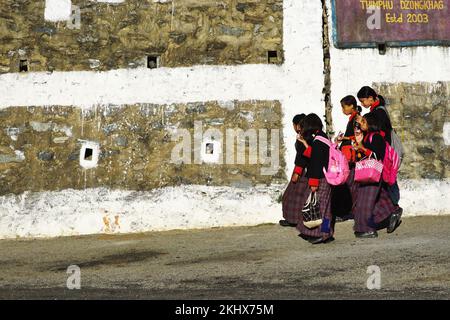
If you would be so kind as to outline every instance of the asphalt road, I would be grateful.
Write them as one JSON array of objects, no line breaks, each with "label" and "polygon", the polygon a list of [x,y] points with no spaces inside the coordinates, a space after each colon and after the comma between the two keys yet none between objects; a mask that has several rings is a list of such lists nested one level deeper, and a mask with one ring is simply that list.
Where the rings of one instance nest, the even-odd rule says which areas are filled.
[{"label": "asphalt road", "polygon": [[[352,222],[339,223],[336,227],[336,241],[326,244],[312,245],[298,237],[295,229],[271,225],[249,227],[160,232],[128,235],[100,235],[32,240],[0,240],[0,299],[250,299],[450,299],[450,216],[432,217],[405,218],[397,231],[392,234],[381,231],[378,239],[357,239],[353,237]],[[80,290],[69,290],[66,285],[68,277],[67,268],[71,265],[79,265],[81,273]],[[380,269],[379,289],[368,290],[368,266],[376,266]]]}]

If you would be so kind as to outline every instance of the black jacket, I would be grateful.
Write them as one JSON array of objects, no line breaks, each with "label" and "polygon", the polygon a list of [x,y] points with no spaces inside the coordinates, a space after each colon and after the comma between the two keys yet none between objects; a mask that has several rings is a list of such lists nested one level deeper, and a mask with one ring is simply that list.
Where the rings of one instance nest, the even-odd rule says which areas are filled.
[{"label": "black jacket", "polygon": [[[355,116],[351,117],[347,124],[346,130],[344,134],[345,137],[352,137],[356,134],[354,132]],[[352,145],[351,140],[343,140],[340,146],[342,148],[343,146]]]},{"label": "black jacket", "polygon": [[295,144],[296,152],[295,165],[299,167],[304,168],[306,167],[309,161],[309,159],[303,155],[306,149],[304,145],[300,142],[297,139]]},{"label": "black jacket", "polygon": [[383,161],[384,159],[385,154],[386,142],[384,138],[382,137],[380,133],[375,133],[372,135],[372,139],[370,139],[370,134],[366,134],[363,141],[363,146],[367,149],[368,149],[376,155],[376,159]]},{"label": "black jacket", "polygon": [[[311,158],[308,164],[306,177],[313,179],[320,179],[324,178],[323,168],[328,169],[329,155],[329,147],[324,143],[318,140],[314,140],[311,145],[312,149],[311,154]],[[328,137],[322,130],[316,135],[324,137],[328,140]]]},{"label": "black jacket", "polygon": [[384,100],[382,97],[380,100],[380,105],[372,109],[371,110],[370,112],[375,114],[378,120],[380,127],[381,130],[385,132],[385,138],[388,143],[391,144],[391,137],[392,125],[390,120],[385,110],[381,109],[380,107],[382,106],[387,109],[385,105]]}]

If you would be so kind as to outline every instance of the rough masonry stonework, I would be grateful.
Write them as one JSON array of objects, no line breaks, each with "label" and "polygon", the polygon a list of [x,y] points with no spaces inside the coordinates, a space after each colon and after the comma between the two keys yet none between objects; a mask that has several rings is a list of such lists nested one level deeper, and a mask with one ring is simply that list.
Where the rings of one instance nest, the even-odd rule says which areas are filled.
[{"label": "rough masonry stonework", "polygon": [[17,72],[21,70],[36,71],[50,71],[109,70],[121,68],[152,67],[158,66],[165,67],[190,66],[199,64],[214,65],[259,64],[270,63],[281,64],[283,60],[282,38],[283,30],[283,0],[228,0],[224,1],[202,0],[163,1],[143,0],[129,0],[119,3],[106,3],[83,0],[72,0],[74,14],[79,13],[79,18],[56,22],[44,20],[45,0],[0,0],[0,73]]},{"label": "rough masonry stonework", "polygon": [[[165,105],[140,104],[117,106],[100,106],[89,111],[74,107],[13,107],[0,110],[0,195],[11,193],[19,194],[28,191],[42,191],[104,187],[127,190],[149,190],[160,187],[199,184],[199,185],[249,187],[259,184],[284,183],[285,169],[282,124],[281,104],[275,101],[213,102]],[[258,154],[256,163],[251,163],[248,157],[251,139],[240,137],[246,150],[244,163],[238,163],[238,137],[231,141],[226,139],[227,129],[241,128],[244,132],[250,129],[258,136],[260,132],[267,132],[267,157],[278,150],[272,150],[271,138],[279,140],[279,166],[272,175],[262,174],[261,168],[268,167],[270,163]],[[208,129],[216,129],[223,135],[222,144],[223,163],[195,163],[194,153],[199,147],[194,144],[194,129],[196,123],[201,125],[204,138]],[[183,161],[173,161],[172,154],[174,149],[183,139],[175,139],[174,132],[185,128],[190,134],[192,148],[184,151],[192,155],[190,164]],[[98,144],[100,151],[97,167],[85,170],[80,164],[80,151],[86,141]],[[234,146],[235,158],[231,162],[226,160],[228,143]],[[258,145],[263,141],[258,138]]]}]

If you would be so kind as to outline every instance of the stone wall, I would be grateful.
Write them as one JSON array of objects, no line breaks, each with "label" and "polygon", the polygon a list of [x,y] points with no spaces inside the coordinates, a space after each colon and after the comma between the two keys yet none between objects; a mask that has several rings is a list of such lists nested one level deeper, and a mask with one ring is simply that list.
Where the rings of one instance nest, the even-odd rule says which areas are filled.
[{"label": "stone wall", "polygon": [[393,124],[402,139],[406,155],[400,171],[400,177],[407,179],[439,179],[450,178],[450,150],[445,123],[450,123],[450,82],[440,82],[436,83],[378,83],[374,84],[375,89],[388,100],[390,112]]},{"label": "stone wall", "polygon": [[[126,190],[149,190],[160,187],[196,184],[214,186],[250,187],[257,184],[268,184],[285,181],[284,149],[282,143],[283,131],[271,131],[281,129],[282,114],[280,102],[260,101],[235,102],[231,101],[165,105],[144,104],[117,106],[105,106],[87,110],[74,107],[13,107],[0,110],[0,195],[11,193],[18,194],[27,191],[43,191],[105,187]],[[258,154],[256,163],[251,162],[248,156],[251,140],[244,141],[247,155],[243,163],[236,159],[227,162],[227,148],[232,143],[237,157],[237,140],[232,141],[226,140],[226,129],[240,128],[245,131],[252,129],[256,135],[267,132],[267,158],[278,150],[271,147],[272,140],[279,143],[280,149],[277,153],[280,166],[271,174],[265,174],[263,168],[270,166],[270,161]],[[206,163],[195,161],[195,154],[202,144],[195,144],[194,128],[200,124],[205,138],[207,129],[216,129],[223,134],[222,145],[223,163]],[[97,167],[90,169],[80,167],[80,151],[84,141],[92,141],[100,144],[100,155]],[[173,134],[183,128],[189,132],[191,141],[189,147],[184,150],[188,160],[180,161],[172,157],[173,149],[184,140]],[[261,146],[261,138],[257,146]]]},{"label": "stone wall", "polygon": [[44,20],[45,0],[0,0],[0,73],[19,72],[21,63],[30,71],[111,70],[121,68],[147,67],[149,63],[148,57],[158,59],[157,64],[166,67],[189,66],[198,64],[217,65],[254,64],[269,63],[269,51],[275,51],[278,57],[270,59],[270,63],[282,64],[283,60],[282,35],[283,23],[283,0],[228,0],[224,1],[206,0],[187,0],[173,1],[129,0],[119,3],[102,3],[85,0],[73,0],[71,4],[79,8],[81,20],[78,27],[71,21],[52,22]]}]

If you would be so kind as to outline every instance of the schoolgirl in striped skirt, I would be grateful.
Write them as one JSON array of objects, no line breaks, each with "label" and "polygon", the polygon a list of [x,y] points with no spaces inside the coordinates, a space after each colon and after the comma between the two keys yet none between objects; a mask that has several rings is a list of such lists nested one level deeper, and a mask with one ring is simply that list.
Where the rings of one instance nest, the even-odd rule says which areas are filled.
[{"label": "schoolgirl in striped skirt", "polygon": [[321,141],[315,139],[316,136],[321,136],[328,139],[327,135],[322,131],[323,125],[321,119],[315,114],[308,114],[303,121],[302,130],[302,135],[311,147],[306,150],[305,156],[311,158],[306,167],[306,173],[299,182],[301,190],[309,190],[303,193],[298,199],[298,204],[304,205],[311,192],[315,192],[318,197],[320,212],[322,219],[322,225],[311,229],[305,226],[303,222],[303,216],[299,214],[299,220],[297,226],[298,231],[300,231],[300,237],[314,244],[325,243],[329,242],[333,240],[334,224],[331,213],[331,188],[324,177],[323,168],[328,168],[329,146]]},{"label": "schoolgirl in striped skirt", "polygon": [[[354,226],[355,236],[361,238],[374,238],[378,236],[377,230],[386,227],[396,229],[400,222],[390,218],[395,217],[399,209],[398,205],[394,205],[386,189],[386,185],[381,181],[379,183],[367,184],[363,184],[355,182],[353,186],[353,198],[355,202],[352,212],[354,217],[355,222]],[[362,153],[366,156],[375,155],[377,159],[383,161],[385,153],[386,142],[381,131],[378,123],[378,119],[375,114],[369,113],[360,118],[360,125],[364,135],[360,135],[356,136],[356,143],[354,147],[357,151]]]},{"label": "schoolgirl in striped skirt", "polygon": [[305,152],[308,148],[307,142],[302,139],[300,134],[302,130],[302,122],[306,116],[305,114],[298,114],[293,119],[293,125],[294,129],[297,134],[297,138],[295,146],[296,150],[295,167],[289,183],[282,197],[282,211],[284,220],[280,220],[279,223],[282,226],[289,226],[294,227],[298,224],[303,207],[305,203],[303,199],[305,193],[309,192],[308,186],[304,184],[306,171],[304,170],[310,160],[305,154]]}]

